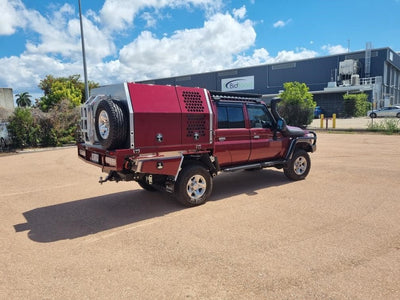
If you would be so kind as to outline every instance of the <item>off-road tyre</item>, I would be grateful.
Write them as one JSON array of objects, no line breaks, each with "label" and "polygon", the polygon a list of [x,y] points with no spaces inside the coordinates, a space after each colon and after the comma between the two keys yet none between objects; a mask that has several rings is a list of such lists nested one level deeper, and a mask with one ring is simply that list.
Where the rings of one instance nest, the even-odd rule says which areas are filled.
[{"label": "off-road tyre", "polygon": [[310,170],[311,166],[311,161],[309,155],[305,150],[301,149],[297,149],[293,155],[290,161],[288,162],[286,167],[284,168],[284,172],[285,176],[291,180],[298,181],[306,178]]},{"label": "off-road tyre", "polygon": [[117,101],[113,100],[109,98],[105,98],[100,101],[97,107],[95,115],[95,129],[98,140],[101,145],[106,149],[113,149],[120,148],[124,147],[126,141],[128,128],[128,121],[122,105]]},{"label": "off-road tyre", "polygon": [[199,164],[192,165],[186,165],[181,171],[175,184],[175,188],[174,195],[179,202],[185,206],[190,207],[201,205],[205,203],[208,199],[212,191],[213,186],[213,182],[210,173],[206,168]]}]

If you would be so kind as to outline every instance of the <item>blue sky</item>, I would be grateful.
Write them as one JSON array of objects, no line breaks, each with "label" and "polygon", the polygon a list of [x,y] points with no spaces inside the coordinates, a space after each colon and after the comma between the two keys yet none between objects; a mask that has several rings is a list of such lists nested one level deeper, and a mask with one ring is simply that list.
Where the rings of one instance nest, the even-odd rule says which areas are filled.
[{"label": "blue sky", "polygon": [[[400,0],[355,0],[351,1],[297,0],[227,0],[107,0],[103,1],[81,0],[83,14],[89,79],[104,84],[181,75],[316,57],[346,52],[365,49],[366,42],[371,42],[374,48],[389,47],[400,52]],[[83,75],[79,29],[78,1],[0,0],[0,10],[2,14],[0,21],[0,87],[13,87],[14,94],[27,91],[36,98],[42,93],[36,85],[48,74],[56,76]]]}]

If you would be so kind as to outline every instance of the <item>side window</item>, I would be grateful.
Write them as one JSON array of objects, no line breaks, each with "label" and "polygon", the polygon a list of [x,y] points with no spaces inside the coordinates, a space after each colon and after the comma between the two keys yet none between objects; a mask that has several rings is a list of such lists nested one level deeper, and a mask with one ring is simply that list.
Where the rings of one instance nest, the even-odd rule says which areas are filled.
[{"label": "side window", "polygon": [[269,112],[268,111],[263,105],[248,105],[247,108],[248,111],[251,128],[272,128],[273,126],[273,122]]},{"label": "side window", "polygon": [[244,116],[243,107],[238,105],[219,105],[218,108],[218,128],[245,128],[245,121]]},{"label": "side window", "polygon": [[228,114],[229,128],[245,128],[245,122],[244,118],[243,107],[228,107]]},{"label": "side window", "polygon": [[228,119],[227,108],[222,106],[218,106],[217,110],[218,114],[218,128],[229,128]]}]

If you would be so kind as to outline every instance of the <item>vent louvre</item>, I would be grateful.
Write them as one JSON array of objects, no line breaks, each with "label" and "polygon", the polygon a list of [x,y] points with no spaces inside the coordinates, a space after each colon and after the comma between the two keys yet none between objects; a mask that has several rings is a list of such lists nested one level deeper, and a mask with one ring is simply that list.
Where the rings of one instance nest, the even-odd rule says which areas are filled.
[{"label": "vent louvre", "polygon": [[184,100],[185,108],[187,112],[204,112],[204,108],[202,99],[200,93],[198,92],[187,91],[183,91],[182,95]]},{"label": "vent louvre", "polygon": [[190,115],[189,117],[188,115],[187,130],[187,137],[193,137],[196,132],[200,138],[206,136],[206,119],[204,115]]}]

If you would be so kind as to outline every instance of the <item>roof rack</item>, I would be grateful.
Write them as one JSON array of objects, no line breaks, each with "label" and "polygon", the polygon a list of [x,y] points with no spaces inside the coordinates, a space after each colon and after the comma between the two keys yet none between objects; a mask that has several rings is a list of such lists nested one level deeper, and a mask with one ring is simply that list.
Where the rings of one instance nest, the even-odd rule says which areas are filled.
[{"label": "roof rack", "polygon": [[244,101],[257,102],[257,103],[261,102],[262,95],[258,94],[242,93],[226,92],[214,91],[210,91],[211,96],[214,101]]}]

